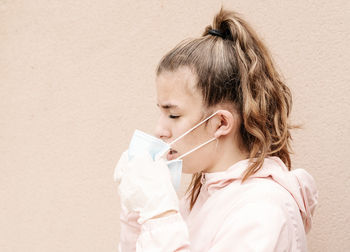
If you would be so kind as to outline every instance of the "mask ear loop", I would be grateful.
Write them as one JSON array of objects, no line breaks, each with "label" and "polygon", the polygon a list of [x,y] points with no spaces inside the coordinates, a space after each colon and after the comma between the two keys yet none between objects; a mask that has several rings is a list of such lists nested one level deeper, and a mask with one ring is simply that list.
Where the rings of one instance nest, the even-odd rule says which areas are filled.
[{"label": "mask ear loop", "polygon": [[188,130],[184,133],[178,137],[170,143],[169,144],[170,146],[179,140],[193,130],[211,118],[219,112],[220,111],[217,111],[210,116],[205,119],[201,122],[196,125],[190,129]]},{"label": "mask ear loop", "polygon": [[190,154],[195,151],[207,144],[217,139],[215,138],[213,138],[201,144],[189,151],[175,159],[175,160],[179,160]]},{"label": "mask ear loop", "polygon": [[[178,137],[170,143],[168,144],[169,148],[168,148],[162,152],[157,155],[158,159],[159,158],[165,154],[170,148],[172,144],[173,144],[179,140],[193,130],[204,123],[211,118],[216,115],[219,111],[217,111],[205,119],[201,122],[194,126]],[[179,160],[184,157],[188,155],[194,151],[198,149],[216,139],[217,138],[213,138],[208,141],[198,146],[184,154],[177,158],[171,161]]]}]

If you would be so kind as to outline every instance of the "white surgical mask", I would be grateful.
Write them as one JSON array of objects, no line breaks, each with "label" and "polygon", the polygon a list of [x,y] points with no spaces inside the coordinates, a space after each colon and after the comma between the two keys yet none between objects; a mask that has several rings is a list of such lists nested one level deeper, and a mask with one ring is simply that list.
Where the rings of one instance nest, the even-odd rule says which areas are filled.
[{"label": "white surgical mask", "polygon": [[[148,134],[139,130],[135,130],[135,131],[130,142],[128,151],[129,159],[131,159],[136,155],[146,150],[150,154],[154,160],[156,160],[165,154],[170,149],[173,144],[181,139],[195,129],[214,116],[219,111],[217,111],[199,123],[169,143],[164,142],[163,140],[156,137]],[[181,179],[182,167],[182,158],[188,155],[216,139],[215,136],[209,140],[199,145],[175,159],[167,162],[168,167],[171,175],[172,183],[176,190],[178,190],[180,183]]]}]

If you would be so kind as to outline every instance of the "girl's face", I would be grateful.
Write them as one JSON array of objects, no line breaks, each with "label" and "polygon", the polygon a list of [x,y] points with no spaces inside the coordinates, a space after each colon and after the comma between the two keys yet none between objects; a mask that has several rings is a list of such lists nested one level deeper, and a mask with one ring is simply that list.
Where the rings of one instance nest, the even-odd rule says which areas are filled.
[{"label": "girl's face", "polygon": [[[182,67],[177,70],[172,72],[168,71],[163,72],[156,78],[157,100],[157,105],[160,110],[160,114],[158,122],[156,126],[156,136],[169,143],[207,117],[216,111],[209,110],[205,112],[204,108],[203,99],[201,92],[195,88],[196,80],[196,75],[192,73],[188,67]],[[167,159],[171,160],[176,158],[190,150],[214,137],[215,131],[210,118],[207,122],[201,125],[172,145],[172,148],[167,155]],[[215,140],[183,158],[183,173],[194,173],[207,170],[211,168],[215,161]]]}]

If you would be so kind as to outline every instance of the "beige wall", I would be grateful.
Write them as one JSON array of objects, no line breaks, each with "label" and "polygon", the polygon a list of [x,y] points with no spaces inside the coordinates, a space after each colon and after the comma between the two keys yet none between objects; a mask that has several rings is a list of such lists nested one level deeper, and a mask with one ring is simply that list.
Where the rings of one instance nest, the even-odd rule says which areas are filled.
[{"label": "beige wall", "polygon": [[[154,69],[163,54],[184,38],[199,36],[219,9],[221,1],[180,1],[50,0],[0,0],[0,252],[35,251],[116,251],[119,234],[119,203],[115,185],[112,178],[114,167],[121,153],[126,148],[133,129],[138,128],[151,133],[157,117],[155,102]],[[349,226],[350,192],[350,135],[349,70],[350,10],[349,1],[266,0],[262,1],[245,0],[241,1],[224,1],[224,6],[241,12],[266,41],[294,94],[293,122],[304,124],[304,129],[294,132],[294,166],[305,168],[314,176],[318,184],[320,197],[313,228],[308,237],[310,251],[347,251],[350,246]]]}]

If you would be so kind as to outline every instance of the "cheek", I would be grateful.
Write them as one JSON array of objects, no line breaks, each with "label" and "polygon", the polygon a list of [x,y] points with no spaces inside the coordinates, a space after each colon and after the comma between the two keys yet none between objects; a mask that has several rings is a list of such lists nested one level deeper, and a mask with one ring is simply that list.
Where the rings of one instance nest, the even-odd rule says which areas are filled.
[{"label": "cheek", "polygon": [[[173,148],[177,150],[180,154],[183,154],[192,148],[192,145],[194,148],[196,143],[194,138],[193,137],[193,132],[190,132],[185,136],[180,139],[175,143],[174,142]],[[171,141],[175,140],[177,138],[193,127],[194,123],[190,123],[184,120],[184,121],[176,123],[172,129],[172,137]]]},{"label": "cheek", "polygon": [[192,174],[203,171],[208,169],[213,165],[214,161],[216,158],[215,148],[215,144],[210,143],[187,156],[183,159],[183,173],[187,173]]},{"label": "cheek", "polygon": [[[213,141],[202,147],[193,152],[187,156],[183,158],[183,173],[192,173],[200,172],[207,169],[212,166],[213,163],[216,158],[216,150],[215,152],[216,141]],[[187,138],[187,141],[182,142],[183,145],[181,149],[181,155],[191,150],[201,144],[209,140],[210,140],[210,136],[207,135],[205,131],[200,134],[199,133],[194,135],[190,138]]]},{"label": "cheek", "polygon": [[[179,152],[183,154],[191,150],[209,140],[210,138],[207,131],[206,131],[202,128],[197,128],[189,133],[181,139],[178,142],[174,144],[174,148]],[[200,152],[201,149],[205,147],[204,145],[203,147],[197,150],[190,154],[188,155],[193,155],[198,152]],[[175,144],[176,146],[178,148],[175,148]],[[189,129],[188,127],[187,130]]]}]

